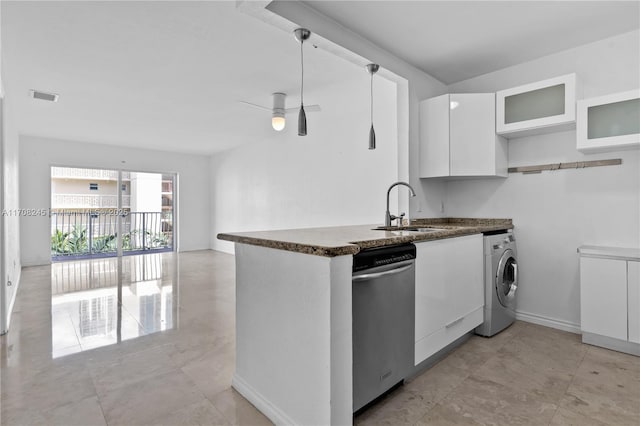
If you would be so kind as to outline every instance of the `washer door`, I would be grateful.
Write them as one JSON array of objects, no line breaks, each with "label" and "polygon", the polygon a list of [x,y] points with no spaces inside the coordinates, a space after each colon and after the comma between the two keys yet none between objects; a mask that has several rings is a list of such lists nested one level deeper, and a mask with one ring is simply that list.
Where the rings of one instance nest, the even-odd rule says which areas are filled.
[{"label": "washer door", "polygon": [[513,251],[510,249],[506,249],[499,261],[495,279],[497,296],[500,303],[505,307],[513,307],[518,283],[518,272],[517,263]]}]

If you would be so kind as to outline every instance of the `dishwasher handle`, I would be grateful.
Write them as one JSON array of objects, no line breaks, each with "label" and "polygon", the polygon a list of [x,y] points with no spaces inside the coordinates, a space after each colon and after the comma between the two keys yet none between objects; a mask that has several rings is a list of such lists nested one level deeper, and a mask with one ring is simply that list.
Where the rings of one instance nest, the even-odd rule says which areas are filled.
[{"label": "dishwasher handle", "polygon": [[380,272],[365,274],[357,275],[353,275],[352,280],[354,282],[376,279],[382,277],[396,274],[407,271],[413,266],[413,261],[409,264],[403,264],[404,266]]}]

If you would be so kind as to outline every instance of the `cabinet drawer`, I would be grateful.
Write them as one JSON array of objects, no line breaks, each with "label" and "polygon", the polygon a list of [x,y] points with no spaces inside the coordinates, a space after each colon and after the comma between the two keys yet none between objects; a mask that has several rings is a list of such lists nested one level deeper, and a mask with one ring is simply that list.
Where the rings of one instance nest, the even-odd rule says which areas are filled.
[{"label": "cabinet drawer", "polygon": [[416,342],[415,347],[415,353],[414,364],[416,365],[433,355],[454,341],[475,328],[483,322],[483,307],[481,306],[463,317],[449,323],[444,327],[423,338]]}]

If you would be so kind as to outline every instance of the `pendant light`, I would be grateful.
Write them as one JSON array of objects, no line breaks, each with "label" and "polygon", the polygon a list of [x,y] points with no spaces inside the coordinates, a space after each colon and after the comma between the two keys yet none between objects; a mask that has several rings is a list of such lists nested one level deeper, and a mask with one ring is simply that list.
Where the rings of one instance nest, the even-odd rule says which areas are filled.
[{"label": "pendant light", "polygon": [[379,70],[379,65],[372,63],[367,65],[366,64],[366,69],[371,76],[370,91],[371,107],[370,105],[371,111],[371,125],[369,135],[369,150],[374,150],[376,147],[376,139],[375,132],[373,124],[373,77],[375,73]]},{"label": "pendant light", "polygon": [[307,136],[307,130],[306,115],[304,109],[303,101],[304,79],[304,70],[303,49],[303,45],[304,41],[310,37],[311,33],[308,29],[303,28],[299,28],[294,31],[294,35],[296,39],[300,42],[301,64],[301,104],[298,117],[298,136]]}]

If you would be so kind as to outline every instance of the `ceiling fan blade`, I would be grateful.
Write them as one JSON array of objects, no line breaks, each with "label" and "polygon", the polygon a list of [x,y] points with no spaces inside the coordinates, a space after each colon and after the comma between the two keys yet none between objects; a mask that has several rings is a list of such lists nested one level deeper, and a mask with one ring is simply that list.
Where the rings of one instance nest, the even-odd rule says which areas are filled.
[{"label": "ceiling fan blade", "polygon": [[[321,111],[321,109],[320,105],[314,104],[316,105],[306,105],[304,106],[305,112],[317,112]],[[286,114],[297,112],[299,111],[300,107],[296,107],[292,108],[288,108],[284,110]]]},{"label": "ceiling fan blade", "polygon": [[266,107],[248,102],[244,101],[237,101],[240,103],[253,107],[271,112],[272,112],[272,108]]}]

